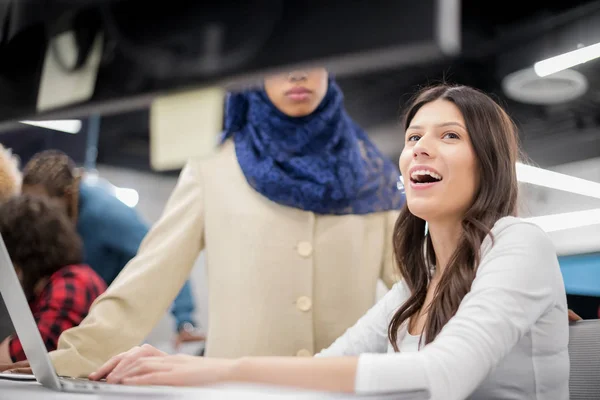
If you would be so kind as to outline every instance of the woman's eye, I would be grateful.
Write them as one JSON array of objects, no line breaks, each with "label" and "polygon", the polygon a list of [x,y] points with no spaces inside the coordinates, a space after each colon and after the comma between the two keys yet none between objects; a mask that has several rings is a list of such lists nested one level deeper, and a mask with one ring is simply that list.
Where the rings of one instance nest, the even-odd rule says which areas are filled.
[{"label": "woman's eye", "polygon": [[418,141],[420,137],[418,136],[420,135],[412,135],[408,137],[407,141]]},{"label": "woman's eye", "polygon": [[444,138],[453,139],[459,139],[459,137],[456,133],[450,132],[449,132],[444,135]]}]

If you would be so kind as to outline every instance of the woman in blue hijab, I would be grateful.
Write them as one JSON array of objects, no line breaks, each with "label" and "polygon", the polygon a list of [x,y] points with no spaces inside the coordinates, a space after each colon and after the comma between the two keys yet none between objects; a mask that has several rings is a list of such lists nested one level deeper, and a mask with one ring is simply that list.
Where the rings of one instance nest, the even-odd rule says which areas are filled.
[{"label": "woman in blue hijab", "polygon": [[268,78],[263,90],[231,94],[227,102],[224,139],[232,138],[235,144],[237,159],[248,182],[254,189],[276,203],[320,214],[366,214],[397,209],[401,206],[403,199],[397,188],[399,173],[396,167],[381,155],[380,151],[371,143],[366,134],[348,115],[343,107],[343,95],[337,84],[327,76],[323,69],[311,72],[299,71]]},{"label": "woman in blue hijab", "polygon": [[[342,92],[324,69],[317,68],[269,76],[261,88],[231,94],[227,97],[225,130],[216,154],[208,158],[190,160],[185,167],[161,218],[150,230],[138,252],[107,291],[97,300],[88,317],[81,325],[62,334],[58,350],[50,354],[59,374],[81,376],[95,371],[111,357],[140,343],[160,318],[183,285],[199,253],[205,249],[209,299],[209,316],[206,355],[220,357],[271,355],[310,356],[327,347],[375,303],[377,282],[381,278],[389,288],[395,281],[391,242],[393,227],[404,198],[397,186],[399,171],[379,151],[345,111]],[[113,369],[120,362],[118,358],[105,368]],[[111,340],[119,332],[120,341]]]}]

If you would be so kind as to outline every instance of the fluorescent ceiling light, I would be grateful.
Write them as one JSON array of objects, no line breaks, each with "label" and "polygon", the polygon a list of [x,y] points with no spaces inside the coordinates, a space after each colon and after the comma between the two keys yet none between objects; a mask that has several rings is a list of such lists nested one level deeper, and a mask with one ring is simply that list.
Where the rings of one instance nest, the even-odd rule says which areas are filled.
[{"label": "fluorescent ceiling light", "polygon": [[534,223],[542,228],[546,232],[551,232],[600,224],[600,209],[593,209],[588,210],[556,214],[536,217],[524,218],[524,220]]},{"label": "fluorescent ceiling light", "polygon": [[534,69],[537,75],[541,77],[544,77],[552,74],[592,60],[596,58],[600,57],[600,43],[599,43],[584,47],[553,57],[534,63]]},{"label": "fluorescent ceiling light", "polygon": [[29,125],[41,127],[58,131],[74,134],[78,133],[81,129],[83,123],[79,120],[61,120],[39,121],[33,121],[28,120],[19,122]]},{"label": "fluorescent ceiling light", "polygon": [[[596,198],[600,198],[600,183],[595,182],[527,165],[520,163],[516,163],[517,178],[519,182],[532,184],[549,188],[578,194]],[[534,223],[541,227],[544,231],[549,232],[600,224],[600,209],[593,209],[582,211],[572,212],[535,217],[525,218],[524,219]],[[398,189],[403,191],[403,185],[404,181],[401,176],[398,185]]]},{"label": "fluorescent ceiling light", "polygon": [[518,162],[516,165],[517,178],[519,182],[528,183],[536,185],[583,195],[596,198],[600,198],[600,183],[595,182],[555,172],[527,165]]},{"label": "fluorescent ceiling light", "polygon": [[[527,165],[520,163],[516,163],[517,178],[519,182],[532,184],[549,188],[578,194],[596,198],[600,198],[600,183],[595,182],[559,173]],[[525,218],[524,219],[534,223],[541,227],[544,231],[549,232],[600,224],[600,209],[593,209],[582,211],[572,212],[535,217]],[[398,185],[398,189],[403,191],[404,181],[401,176]]]},{"label": "fluorescent ceiling light", "polygon": [[115,187],[115,195],[118,199],[129,207],[134,208],[138,204],[139,198],[139,194],[135,189]]},{"label": "fluorescent ceiling light", "polygon": [[[517,163],[517,177],[520,182],[529,183],[550,188],[569,192],[596,198],[600,198],[600,183],[595,182],[559,173],[519,163]],[[600,224],[600,209],[588,210],[525,218],[525,220],[535,223],[547,232],[551,232]]]},{"label": "fluorescent ceiling light", "polygon": [[138,204],[139,200],[139,193],[135,189],[118,187],[114,185],[106,179],[99,176],[97,171],[96,170],[90,171],[85,174],[85,179],[86,183],[91,185],[100,187],[108,191],[112,195],[129,207],[134,208]]},{"label": "fluorescent ceiling light", "polygon": [[[516,168],[517,180],[522,183],[526,183],[582,195],[600,199],[600,183],[548,170],[516,162]],[[397,186],[399,190],[404,190],[404,180],[401,175]]]}]

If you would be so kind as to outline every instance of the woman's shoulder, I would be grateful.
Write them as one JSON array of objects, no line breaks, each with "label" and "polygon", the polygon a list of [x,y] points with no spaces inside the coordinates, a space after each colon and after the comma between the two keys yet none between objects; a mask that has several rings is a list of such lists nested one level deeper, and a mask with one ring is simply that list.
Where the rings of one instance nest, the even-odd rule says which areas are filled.
[{"label": "woman's shoulder", "polygon": [[43,301],[51,301],[51,299],[62,299],[66,296],[75,298],[86,299],[89,293],[91,300],[106,290],[107,286],[104,280],[90,267],[86,264],[70,264],[60,268],[51,275],[43,290],[39,295],[39,299],[46,299]]},{"label": "woman's shoulder", "polygon": [[556,249],[550,237],[541,227],[534,223],[521,218],[509,216],[500,219],[495,223],[490,232],[484,240],[481,247],[482,253],[482,258],[493,251],[495,253],[507,251],[514,252],[519,249],[526,250],[527,254],[535,256],[556,258]]},{"label": "woman's shoulder", "polygon": [[183,169],[185,169],[201,173],[207,170],[212,174],[221,173],[228,169],[232,166],[237,164],[237,161],[234,142],[230,139],[227,139],[226,141],[216,146],[211,153],[192,157],[188,159]]},{"label": "woman's shoulder", "polygon": [[401,305],[407,301],[410,296],[410,290],[404,279],[401,279],[393,285],[386,294],[386,295],[380,300],[384,302],[386,310],[388,315],[392,315]]},{"label": "woman's shoulder", "polygon": [[510,238],[514,239],[516,234],[520,240],[530,240],[534,241],[539,240],[551,242],[550,238],[544,230],[538,225],[525,219],[511,216],[507,216],[500,219],[495,223],[491,230],[492,237]]},{"label": "woman's shoulder", "polygon": [[204,154],[199,155],[188,158],[188,164],[191,163],[201,166],[208,165],[212,164],[216,162],[221,162],[226,160],[235,161],[236,157],[235,145],[232,139],[228,139],[223,142],[216,145],[211,151]]},{"label": "woman's shoulder", "polygon": [[52,275],[51,280],[58,281],[62,281],[67,280],[76,281],[83,284],[96,284],[100,283],[104,284],[104,282],[100,276],[87,264],[72,264],[64,266],[57,271]]}]

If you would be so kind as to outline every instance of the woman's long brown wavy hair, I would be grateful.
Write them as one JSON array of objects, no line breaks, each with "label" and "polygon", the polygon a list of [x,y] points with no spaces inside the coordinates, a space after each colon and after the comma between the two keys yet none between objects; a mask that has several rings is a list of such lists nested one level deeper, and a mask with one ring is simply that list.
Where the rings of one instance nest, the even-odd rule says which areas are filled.
[{"label": "woman's long brown wavy hair", "polygon": [[[405,115],[404,122],[405,130],[422,105],[441,99],[452,102],[462,113],[477,160],[480,180],[473,204],[464,215],[459,243],[443,273],[428,309],[424,330],[426,344],[433,341],[447,322],[454,316],[464,296],[470,291],[480,259],[480,246],[497,220],[505,216],[516,215],[518,187],[515,164],[518,159],[519,151],[517,130],[512,120],[500,106],[484,93],[466,86],[439,85],[425,89],[416,95]],[[436,265],[436,259],[430,235],[425,235],[426,221],[412,214],[405,204],[395,225],[393,237],[394,251],[400,273],[411,293],[410,297],[396,312],[389,325],[388,338],[397,352],[397,337],[400,326],[418,314],[424,305],[428,286],[432,277],[431,267]]]}]

